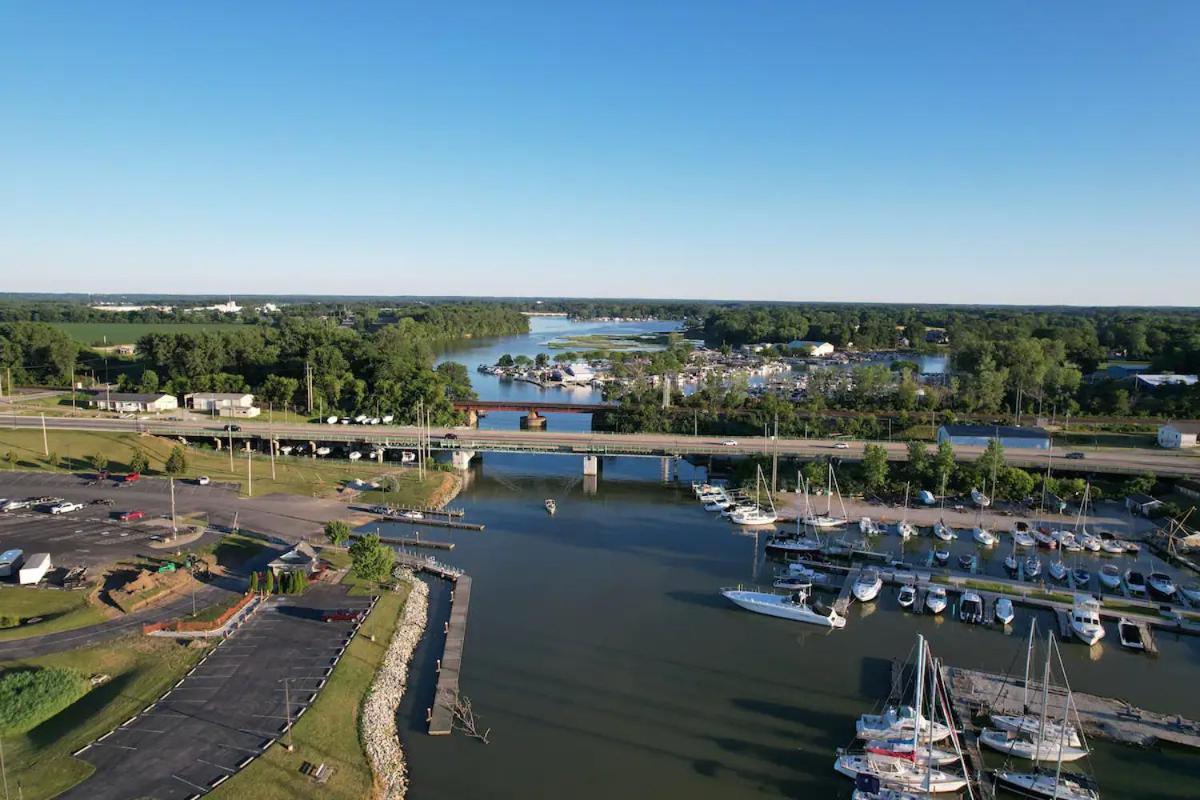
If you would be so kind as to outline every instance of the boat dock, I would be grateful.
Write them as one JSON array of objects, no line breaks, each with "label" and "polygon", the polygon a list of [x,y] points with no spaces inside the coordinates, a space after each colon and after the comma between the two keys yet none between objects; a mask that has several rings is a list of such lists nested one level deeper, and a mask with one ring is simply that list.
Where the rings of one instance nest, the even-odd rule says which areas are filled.
[{"label": "boat dock", "polygon": [[472,523],[464,522],[453,519],[439,519],[426,516],[419,519],[412,519],[401,516],[380,516],[380,522],[400,523],[424,527],[446,528],[459,530],[480,531],[485,530],[485,525],[481,523]]},{"label": "boat dock", "polygon": [[416,572],[425,572],[450,581],[456,582],[465,576],[462,570],[439,562],[432,556],[422,557],[412,553],[401,551],[396,554],[396,563],[409,568]]},{"label": "boat dock", "polygon": [[[400,537],[379,536],[380,542],[385,544],[406,547],[446,550],[448,551],[454,549],[455,544],[451,542],[444,542],[429,540],[422,540],[418,534],[416,538]],[[359,534],[352,534],[352,538],[359,538]]]},{"label": "boat dock", "polygon": [[471,589],[471,577],[461,574],[456,580],[451,596],[450,616],[445,628],[446,637],[442,657],[439,662],[437,684],[435,691],[434,704],[428,715],[428,734],[433,735],[448,735],[452,731],[454,719],[454,707],[459,695],[459,683]]},{"label": "boat dock", "polygon": [[851,594],[852,587],[854,583],[860,576],[863,568],[859,566],[847,574],[844,580],[838,597],[833,605],[834,610],[840,615],[845,615],[852,599]]},{"label": "boat dock", "polygon": [[[1161,714],[1137,708],[1117,698],[1109,698],[1072,691],[1072,704],[1077,710],[1080,723],[1087,735],[1126,744],[1153,746],[1160,741],[1200,750],[1200,723],[1175,714]],[[961,722],[968,723],[976,713],[985,712],[1023,714],[1021,680],[1008,681],[1005,676],[968,669],[944,667],[943,678]],[[1056,702],[1059,715],[1066,695],[1061,688],[1052,686],[1049,691],[1051,697],[1049,705],[1053,713]],[[1029,694],[1041,694],[1041,683],[1030,680]]]},{"label": "boat dock", "polygon": [[441,509],[429,507],[396,505],[390,507],[399,513],[410,512],[417,512],[428,515],[439,515],[449,517],[461,518],[465,516],[465,510],[460,508],[458,509]]}]

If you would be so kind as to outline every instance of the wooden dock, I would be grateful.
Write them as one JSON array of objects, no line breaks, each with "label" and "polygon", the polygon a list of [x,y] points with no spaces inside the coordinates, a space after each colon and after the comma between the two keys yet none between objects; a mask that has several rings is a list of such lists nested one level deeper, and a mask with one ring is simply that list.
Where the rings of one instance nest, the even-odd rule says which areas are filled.
[{"label": "wooden dock", "polygon": [[446,636],[442,658],[439,662],[439,669],[433,707],[429,714],[428,734],[433,735],[447,735],[452,732],[454,717],[454,707],[459,695],[459,685],[471,588],[471,577],[461,574],[457,578],[452,594],[450,616],[446,626]]},{"label": "wooden dock", "polygon": [[[454,549],[455,544],[450,542],[444,542],[428,540],[422,540],[419,535],[415,538],[401,537],[379,536],[381,543],[406,547],[446,550],[448,551]],[[360,534],[352,534],[352,538],[359,538]]]},{"label": "wooden dock", "polygon": [[838,597],[835,601],[833,605],[834,610],[840,615],[845,615],[849,607],[851,600],[851,592],[853,584],[857,580],[861,573],[863,568],[861,566],[854,569],[846,575]]},{"label": "wooden dock", "polygon": [[470,523],[458,521],[451,519],[437,519],[426,516],[420,519],[412,519],[401,516],[382,516],[379,521],[391,523],[400,523],[423,527],[446,528],[459,530],[480,531],[485,530],[485,525],[481,523]]},{"label": "wooden dock", "polygon": [[398,506],[391,506],[397,513],[410,512],[418,512],[424,514],[437,515],[461,518],[465,516],[465,509],[440,509],[428,507],[396,505]]},{"label": "wooden dock", "polygon": [[455,582],[465,577],[461,569],[439,562],[432,556],[421,557],[415,554],[401,551],[396,554],[396,562],[417,572],[425,572]]}]

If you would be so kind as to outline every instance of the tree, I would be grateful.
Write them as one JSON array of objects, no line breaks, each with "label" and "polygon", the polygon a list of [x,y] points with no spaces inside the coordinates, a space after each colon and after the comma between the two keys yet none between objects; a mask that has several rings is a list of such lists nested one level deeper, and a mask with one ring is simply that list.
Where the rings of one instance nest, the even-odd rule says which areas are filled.
[{"label": "tree", "polygon": [[907,443],[907,453],[908,457],[907,470],[911,479],[919,484],[923,481],[929,471],[930,461],[926,446],[923,442],[913,440]]},{"label": "tree", "polygon": [[257,593],[259,589],[259,574],[257,571],[253,571],[250,577],[248,591],[250,593]]},{"label": "tree", "polygon": [[811,492],[817,488],[822,488],[826,485],[828,477],[827,465],[824,461],[818,460],[803,463],[801,470],[802,474]]},{"label": "tree", "polygon": [[535,366],[539,368],[544,368],[548,366],[549,362],[549,356],[545,353],[539,352],[535,358]]},{"label": "tree", "polygon": [[103,472],[108,469],[109,461],[105,454],[98,452],[88,456],[89,464],[98,472]]},{"label": "tree", "polygon": [[1151,473],[1146,473],[1131,478],[1125,482],[1122,491],[1126,496],[1137,494],[1151,494],[1157,482],[1156,476]]},{"label": "tree", "polygon": [[888,462],[886,449],[882,445],[868,444],[864,447],[863,458],[861,464],[862,479],[866,488],[870,491],[878,491],[886,485],[888,474]]},{"label": "tree", "polygon": [[268,595],[275,593],[275,583],[274,572],[269,567],[266,572],[265,588],[264,592]]},{"label": "tree", "polygon": [[497,365],[503,367],[510,367],[514,365],[514,361],[513,357],[509,354],[504,354],[497,360]]},{"label": "tree", "polygon": [[1005,466],[998,471],[996,492],[999,496],[1012,500],[1021,500],[1028,497],[1032,494],[1037,481],[1030,473],[1020,468]]},{"label": "tree", "polygon": [[299,381],[292,377],[269,374],[260,388],[259,393],[261,399],[273,407],[286,408],[292,403],[299,386]]},{"label": "tree", "polygon": [[949,440],[939,442],[936,454],[933,461],[933,467],[939,481],[949,481],[955,466],[955,455],[953,447]]},{"label": "tree", "polygon": [[984,452],[976,462],[977,481],[984,485],[991,480],[993,475],[998,475],[999,471],[1004,465],[1004,450],[998,439],[991,438]]},{"label": "tree", "polygon": [[60,466],[61,458],[57,452],[58,451],[51,451],[47,457],[47,463],[52,469],[56,469]]},{"label": "tree", "polygon": [[18,460],[18,456],[16,452],[12,450],[6,452],[5,458],[8,463],[10,467],[10,470],[14,469],[16,464]]},{"label": "tree", "polygon": [[131,471],[140,473],[148,470],[150,465],[149,460],[142,448],[138,447],[134,449],[130,458],[129,467]]},{"label": "tree", "polygon": [[175,476],[183,474],[187,469],[187,459],[185,451],[181,445],[176,445],[172,449],[165,463],[165,470],[168,475]]},{"label": "tree", "polygon": [[154,393],[158,391],[160,384],[160,380],[158,374],[153,370],[149,369],[145,369],[142,374],[137,390],[144,393]]},{"label": "tree", "polygon": [[339,547],[344,545],[350,538],[350,527],[346,522],[339,520],[330,520],[324,527],[325,534],[330,543]]},{"label": "tree", "polygon": [[352,560],[352,567],[355,574],[362,579],[376,581],[382,581],[390,575],[395,556],[392,550],[381,542],[378,534],[369,534],[358,538],[351,544],[349,550]]}]

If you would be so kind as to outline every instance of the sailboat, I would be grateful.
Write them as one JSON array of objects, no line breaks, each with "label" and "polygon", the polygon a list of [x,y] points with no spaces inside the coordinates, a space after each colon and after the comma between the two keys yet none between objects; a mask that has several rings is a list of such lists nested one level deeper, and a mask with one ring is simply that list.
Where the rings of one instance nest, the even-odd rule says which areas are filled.
[{"label": "sailboat", "polygon": [[992,500],[985,493],[977,488],[972,488],[970,494],[972,500],[975,505],[981,509],[990,506]]},{"label": "sailboat", "polygon": [[902,519],[897,525],[897,532],[903,541],[916,536],[916,529],[907,520],[907,516],[909,493],[909,484],[906,483],[904,506],[904,511]]},{"label": "sailboat", "polygon": [[770,491],[766,493],[769,507],[769,511],[762,508],[760,500],[761,489],[765,481],[761,465],[757,468],[755,492],[755,503],[752,509],[733,513],[730,517],[732,523],[743,526],[761,526],[774,524],[778,518]]},{"label": "sailboat", "polygon": [[941,504],[941,512],[942,516],[933,524],[933,535],[941,541],[952,541],[957,538],[955,532],[944,521],[945,503],[946,473],[943,471],[940,496]]},{"label": "sailboat", "polygon": [[766,541],[766,549],[786,555],[806,556],[820,552],[824,544],[818,536],[809,537],[802,529],[802,519],[811,515],[811,506],[807,483],[802,481],[806,513],[797,517],[796,524],[796,531],[794,535],[776,535]]},{"label": "sailboat", "polygon": [[1082,741],[1076,728],[1069,724],[1060,725],[1052,720],[1047,719],[1043,720],[1042,716],[1029,713],[1029,686],[1036,629],[1036,618],[1031,618],[1022,686],[1022,708],[1024,713],[1017,715],[991,714],[992,725],[995,729],[1017,733],[1032,737],[1036,736],[1044,728],[1046,737],[1056,740],[1060,738],[1072,747],[1080,747]]},{"label": "sailboat", "polygon": [[[828,484],[827,489],[827,509],[824,515],[816,515],[809,511],[804,520],[804,524],[817,528],[841,527],[847,523],[847,514],[837,486],[835,472],[832,463],[829,463],[827,471]],[[832,505],[835,492],[842,511],[842,517],[832,517]]]}]

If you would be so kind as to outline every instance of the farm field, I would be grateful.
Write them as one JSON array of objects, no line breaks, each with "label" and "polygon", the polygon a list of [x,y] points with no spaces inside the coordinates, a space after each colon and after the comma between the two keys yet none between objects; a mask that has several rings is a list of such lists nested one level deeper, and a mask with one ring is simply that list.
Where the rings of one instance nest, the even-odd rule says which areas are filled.
[{"label": "farm field", "polygon": [[243,327],[240,323],[210,323],[206,322],[188,323],[136,323],[114,322],[89,322],[85,323],[51,323],[78,341],[88,345],[102,343],[106,340],[108,345],[127,344],[134,343],[143,336],[150,333],[195,333],[231,329]]}]

